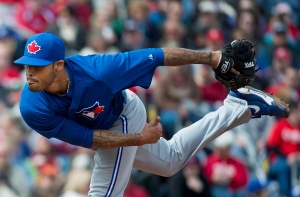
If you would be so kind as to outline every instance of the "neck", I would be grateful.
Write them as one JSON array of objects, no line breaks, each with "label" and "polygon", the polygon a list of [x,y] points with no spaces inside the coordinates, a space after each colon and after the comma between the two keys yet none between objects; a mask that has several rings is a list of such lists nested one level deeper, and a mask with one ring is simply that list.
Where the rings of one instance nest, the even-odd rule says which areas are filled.
[{"label": "neck", "polygon": [[66,90],[64,94],[57,94],[60,96],[64,96],[68,94],[70,86],[70,80],[68,79],[67,89]]},{"label": "neck", "polygon": [[61,96],[63,96],[67,94],[69,90],[70,86],[70,81],[68,73],[66,69],[64,68],[61,73],[58,74],[54,80],[54,82],[48,87],[44,90],[50,93],[55,94]]}]

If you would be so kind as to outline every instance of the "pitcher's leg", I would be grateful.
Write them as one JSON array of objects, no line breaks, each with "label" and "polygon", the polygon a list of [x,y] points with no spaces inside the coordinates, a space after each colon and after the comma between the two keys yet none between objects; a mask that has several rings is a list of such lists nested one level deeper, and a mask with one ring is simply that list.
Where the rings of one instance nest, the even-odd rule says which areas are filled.
[{"label": "pitcher's leg", "polygon": [[132,163],[137,147],[121,147],[117,149],[98,150],[94,157],[95,164],[92,175],[91,180],[89,195],[91,197],[105,196],[106,197],[112,196],[116,197],[123,196],[123,193],[126,187],[131,173],[132,167]]},{"label": "pitcher's leg", "polygon": [[202,149],[215,138],[226,131],[249,121],[251,117],[251,113],[247,106],[247,102],[229,95],[224,102],[224,105],[214,112],[209,113],[200,120],[188,127],[182,129],[173,136],[171,140],[168,141],[162,138],[155,144],[145,145],[138,148],[133,166],[138,169],[163,176],[171,176],[183,167],[190,158],[196,153]]},{"label": "pitcher's leg", "polygon": [[[91,197],[107,197],[111,196],[116,197],[121,197],[126,187],[131,174],[134,159],[137,147],[135,145],[130,147],[122,147],[115,149],[98,149],[94,157],[95,163],[91,180],[89,195]],[[119,120],[115,122],[112,128],[110,129],[111,131],[127,133],[137,133],[141,131],[144,127],[146,123],[146,113],[144,105],[142,103],[134,93],[127,91],[127,98],[126,105],[122,114]]]}]

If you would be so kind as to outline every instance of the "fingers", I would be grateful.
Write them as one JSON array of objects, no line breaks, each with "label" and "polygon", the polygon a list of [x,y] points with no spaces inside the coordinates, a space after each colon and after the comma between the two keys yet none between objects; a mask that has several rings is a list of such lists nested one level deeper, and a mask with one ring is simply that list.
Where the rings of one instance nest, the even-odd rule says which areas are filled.
[{"label": "fingers", "polygon": [[160,124],[161,119],[158,115],[154,120],[150,121],[149,125],[154,126],[156,126],[159,122]]},{"label": "fingers", "polygon": [[160,137],[164,136],[163,135],[163,131],[161,123],[158,123],[157,127],[158,126],[159,127]]},{"label": "fingers", "polygon": [[239,75],[241,73],[233,68],[231,68],[230,72],[235,73],[233,74]]}]

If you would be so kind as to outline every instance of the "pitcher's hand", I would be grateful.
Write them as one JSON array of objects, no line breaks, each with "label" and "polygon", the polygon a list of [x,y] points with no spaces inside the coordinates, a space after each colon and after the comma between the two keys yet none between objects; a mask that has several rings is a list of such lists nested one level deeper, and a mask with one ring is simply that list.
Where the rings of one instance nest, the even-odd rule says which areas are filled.
[{"label": "pitcher's hand", "polygon": [[162,127],[160,121],[161,120],[159,116],[157,116],[156,119],[153,120],[146,124],[143,130],[139,133],[141,141],[140,140],[141,144],[139,145],[149,144],[153,144],[157,142],[162,136]]}]

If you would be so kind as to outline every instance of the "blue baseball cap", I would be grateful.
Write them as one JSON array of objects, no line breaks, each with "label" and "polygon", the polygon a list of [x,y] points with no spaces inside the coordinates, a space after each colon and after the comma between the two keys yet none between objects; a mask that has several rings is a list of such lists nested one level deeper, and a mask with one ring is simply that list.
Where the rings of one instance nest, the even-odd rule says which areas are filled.
[{"label": "blue baseball cap", "polygon": [[63,41],[57,36],[48,32],[37,34],[36,34],[30,37],[27,41],[24,51],[24,55],[20,58],[13,62],[16,64],[19,64],[33,66],[46,66],[60,60],[64,60],[65,58],[65,46]]}]

